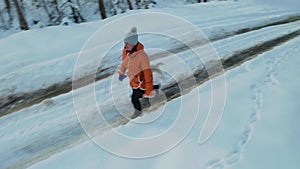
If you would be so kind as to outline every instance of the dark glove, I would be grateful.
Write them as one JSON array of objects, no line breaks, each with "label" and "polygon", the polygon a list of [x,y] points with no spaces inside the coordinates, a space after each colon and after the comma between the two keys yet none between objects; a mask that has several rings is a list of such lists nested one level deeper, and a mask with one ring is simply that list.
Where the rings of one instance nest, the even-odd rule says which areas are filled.
[{"label": "dark glove", "polygon": [[119,81],[123,81],[127,76],[123,74],[121,75],[119,75]]}]

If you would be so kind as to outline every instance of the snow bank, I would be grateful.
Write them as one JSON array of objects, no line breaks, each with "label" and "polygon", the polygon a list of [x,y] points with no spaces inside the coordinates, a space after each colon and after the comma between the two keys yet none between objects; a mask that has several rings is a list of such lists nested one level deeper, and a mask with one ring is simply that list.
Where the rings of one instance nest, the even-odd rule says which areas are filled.
[{"label": "snow bank", "polygon": [[242,1],[252,1],[254,3],[258,3],[262,5],[263,6],[272,6],[283,9],[283,8],[287,9],[291,9],[300,10],[299,8],[300,4],[300,1],[298,0],[239,0]]}]

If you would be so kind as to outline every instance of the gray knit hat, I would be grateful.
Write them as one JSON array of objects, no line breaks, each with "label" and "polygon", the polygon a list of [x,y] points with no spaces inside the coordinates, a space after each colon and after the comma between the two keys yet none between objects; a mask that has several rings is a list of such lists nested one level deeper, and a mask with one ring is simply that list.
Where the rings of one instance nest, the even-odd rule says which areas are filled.
[{"label": "gray knit hat", "polygon": [[124,42],[135,45],[138,43],[138,38],[137,29],[136,27],[132,27],[130,32],[127,33],[124,38]]}]

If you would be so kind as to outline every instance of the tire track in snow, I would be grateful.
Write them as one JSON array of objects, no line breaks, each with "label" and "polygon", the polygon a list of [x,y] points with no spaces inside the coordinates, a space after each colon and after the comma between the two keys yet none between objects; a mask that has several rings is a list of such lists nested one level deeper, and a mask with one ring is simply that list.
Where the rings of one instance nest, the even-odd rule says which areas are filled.
[{"label": "tire track in snow", "polygon": [[[255,131],[255,127],[257,123],[260,119],[262,114],[263,100],[263,90],[271,86],[275,86],[279,84],[279,82],[276,78],[276,72],[283,60],[282,56],[278,56],[276,57],[268,58],[267,63],[266,71],[267,69],[267,74],[264,81],[251,84],[250,87],[254,94],[253,99],[252,97],[253,103],[253,110],[249,117],[248,122],[245,126],[236,143],[230,151],[223,157],[219,159],[213,160],[207,163],[205,169],[221,169],[230,168],[234,166],[240,162],[243,158],[243,154],[248,142],[251,140],[252,136]],[[247,69],[248,73],[252,70]]]}]

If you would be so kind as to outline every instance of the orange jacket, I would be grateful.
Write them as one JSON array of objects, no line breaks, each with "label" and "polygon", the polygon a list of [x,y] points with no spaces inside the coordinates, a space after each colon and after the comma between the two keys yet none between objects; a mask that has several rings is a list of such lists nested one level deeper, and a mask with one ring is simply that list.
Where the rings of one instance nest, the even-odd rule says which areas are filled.
[{"label": "orange jacket", "polygon": [[[127,74],[130,80],[130,84],[133,89],[139,88],[145,91],[145,95],[150,96],[153,89],[153,78],[152,71],[150,65],[149,57],[148,56],[143,49],[143,45],[139,42],[136,48],[136,51],[132,53],[127,53],[127,50],[123,51],[123,60],[121,65],[119,71],[120,74],[124,74],[127,69]],[[124,57],[124,53],[125,51],[125,55]]]}]

